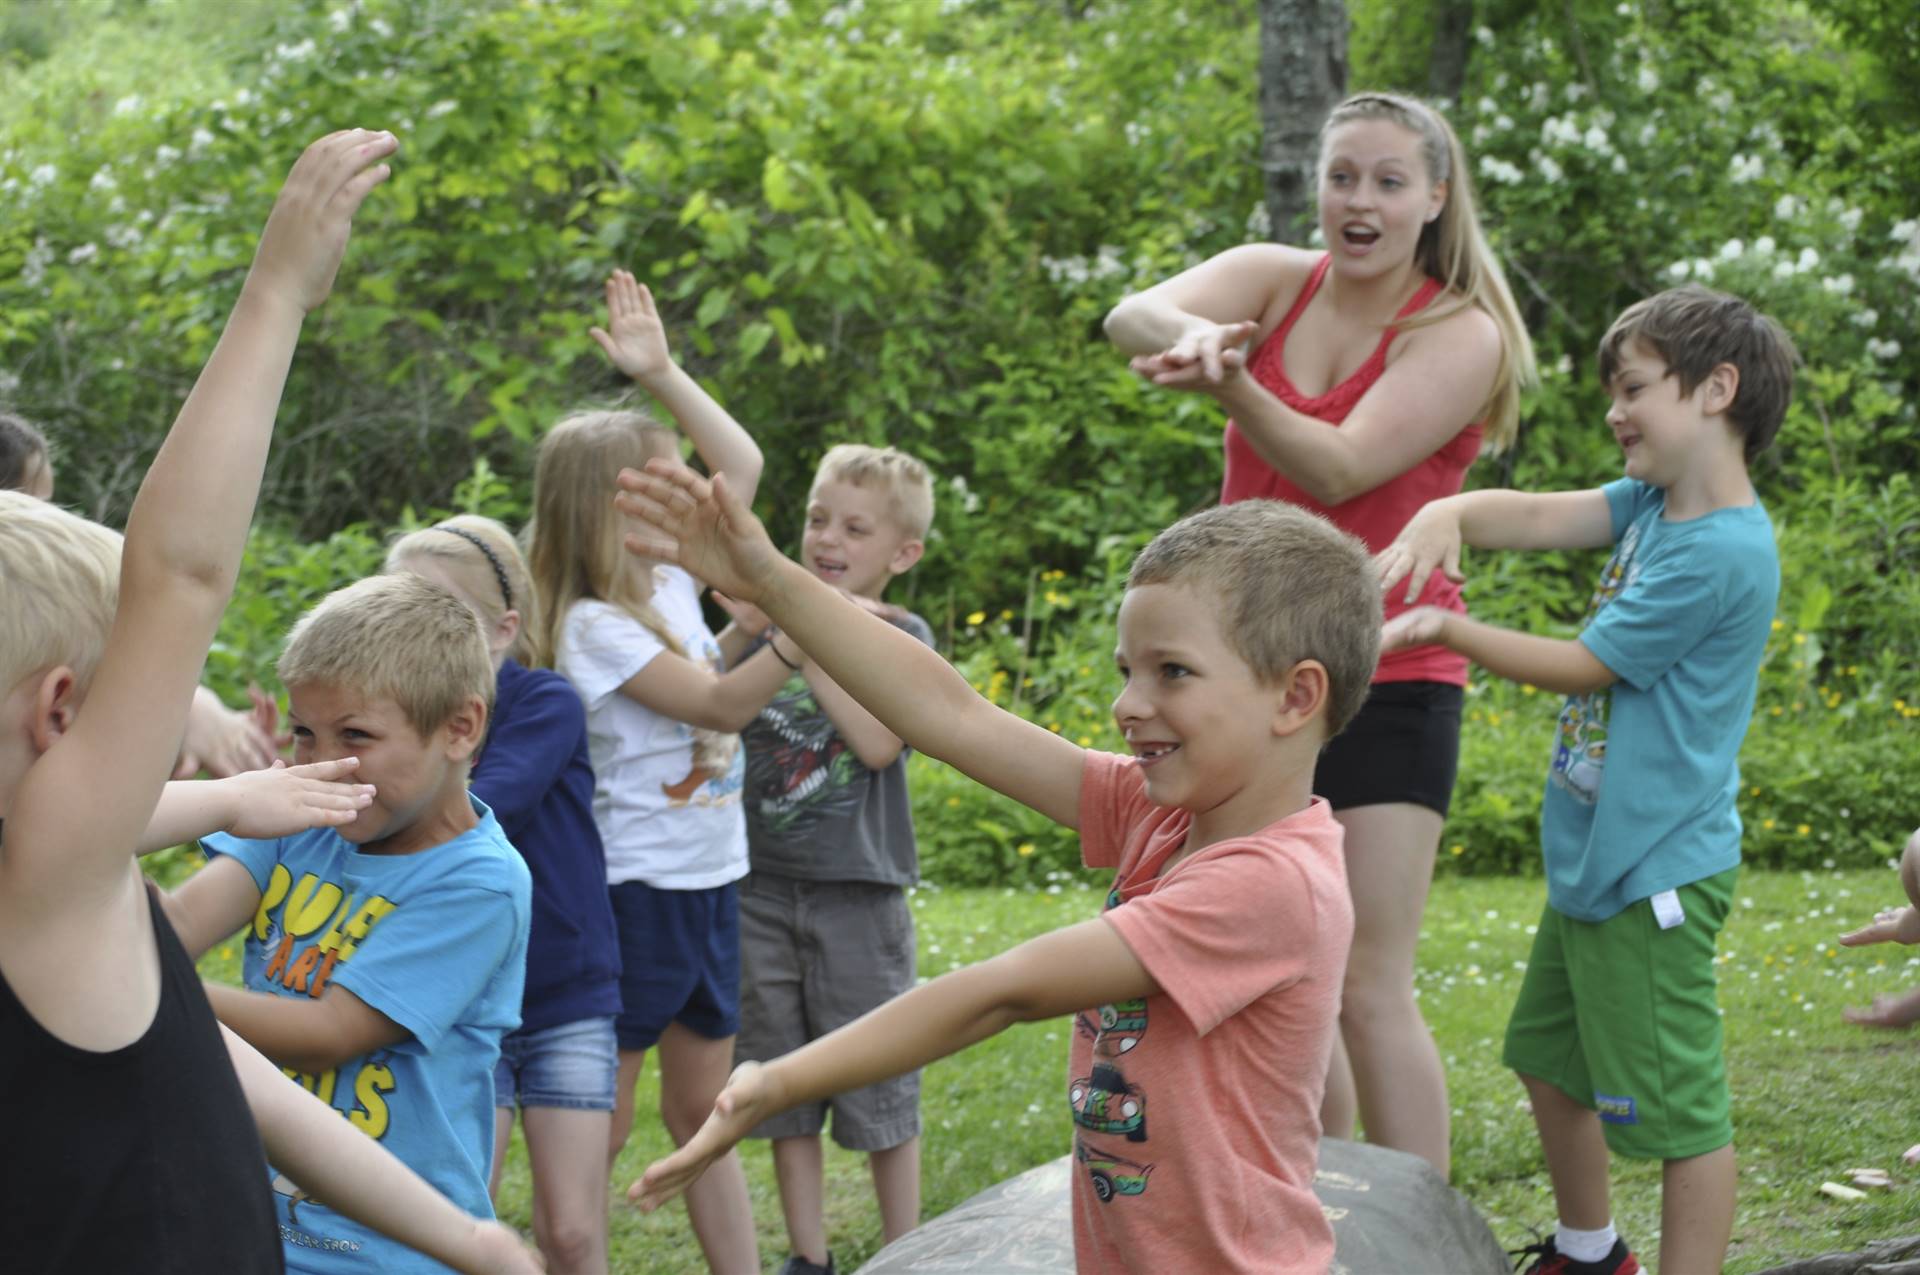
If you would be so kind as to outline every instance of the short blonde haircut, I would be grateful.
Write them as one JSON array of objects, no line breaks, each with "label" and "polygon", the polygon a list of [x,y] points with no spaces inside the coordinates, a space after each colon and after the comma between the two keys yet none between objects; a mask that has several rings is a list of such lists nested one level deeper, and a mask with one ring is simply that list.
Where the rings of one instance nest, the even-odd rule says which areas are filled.
[{"label": "short blonde haircut", "polygon": [[633,410],[580,412],[557,423],[542,441],[537,454],[534,484],[535,514],[527,533],[529,563],[540,611],[538,623],[525,626],[534,663],[552,668],[570,608],[583,599],[601,600],[625,610],[676,654],[685,656],[684,647],[651,605],[652,579],[622,547],[627,525],[613,503],[621,468],[641,468],[649,458],[679,459],[678,433]]},{"label": "short blonde haircut", "polygon": [[460,515],[399,537],[389,548],[385,561],[386,572],[405,570],[410,561],[431,560],[461,585],[478,611],[484,630],[495,630],[511,610],[520,616],[519,636],[506,653],[518,659],[529,645],[527,634],[537,626],[539,610],[527,564],[512,533],[498,521],[478,515]]},{"label": "short blonde haircut", "polygon": [[1218,601],[1222,636],[1262,683],[1274,685],[1298,662],[1312,658],[1327,668],[1329,688],[1325,715],[1329,739],[1348,723],[1366,698],[1378,660],[1383,611],[1378,580],[1367,547],[1323,518],[1284,502],[1249,500],[1197,513],[1164,530],[1138,555],[1128,576],[1128,588],[1172,582],[1211,592]]},{"label": "short blonde haircut", "polygon": [[27,676],[63,665],[73,668],[80,691],[88,687],[104,651],[118,605],[122,539],[118,533],[16,490],[0,490],[0,623],[0,694],[12,688]]},{"label": "short blonde haircut", "polygon": [[885,495],[893,521],[910,539],[925,540],[934,516],[934,496],[930,474],[922,462],[894,448],[847,443],[834,446],[821,459],[809,495],[809,503],[824,484],[836,481],[871,490],[879,490]]},{"label": "short blonde haircut", "polygon": [[475,611],[449,591],[417,575],[405,572],[368,578],[329,594],[295,625],[276,670],[288,689],[310,685],[343,688],[367,697],[392,700],[423,739],[441,728],[475,696],[492,712],[496,677],[487,643]]}]

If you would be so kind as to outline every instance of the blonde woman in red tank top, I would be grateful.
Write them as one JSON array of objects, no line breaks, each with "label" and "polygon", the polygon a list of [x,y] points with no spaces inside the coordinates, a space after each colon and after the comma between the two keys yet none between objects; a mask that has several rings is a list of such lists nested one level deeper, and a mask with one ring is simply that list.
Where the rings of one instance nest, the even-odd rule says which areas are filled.
[{"label": "blonde woman in red tank top", "polygon": [[[1328,252],[1265,243],[1237,247],[1121,303],[1106,318],[1106,333],[1142,376],[1163,387],[1211,394],[1227,412],[1223,503],[1252,498],[1286,500],[1323,514],[1378,552],[1426,501],[1455,493],[1483,443],[1502,449],[1516,432],[1520,389],[1533,378],[1532,350],[1513,298],[1480,230],[1465,155],[1445,119],[1416,100],[1362,93],[1336,107],[1321,130],[1317,211]],[[1454,773],[1466,662],[1438,647],[1391,652],[1380,664],[1368,705],[1323,755],[1314,783],[1343,825],[1357,929],[1343,991],[1342,1030],[1321,1115],[1329,1136],[1352,1137],[1357,1110],[1371,1141],[1416,1153],[1448,1173],[1450,1129],[1444,1070],[1413,994],[1415,948]],[[1418,603],[1462,609],[1457,581],[1436,574]],[[1408,605],[1396,595],[1386,600],[1389,616]]]}]

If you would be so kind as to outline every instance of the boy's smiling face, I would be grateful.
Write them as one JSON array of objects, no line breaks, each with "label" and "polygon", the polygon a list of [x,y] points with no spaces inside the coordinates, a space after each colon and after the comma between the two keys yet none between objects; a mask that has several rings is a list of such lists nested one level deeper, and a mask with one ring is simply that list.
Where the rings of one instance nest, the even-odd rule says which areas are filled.
[{"label": "boy's smiling face", "polygon": [[373,800],[352,822],[336,829],[343,838],[369,853],[406,854],[440,844],[472,826],[472,808],[465,792],[469,765],[478,736],[471,718],[477,709],[482,727],[485,713],[477,700],[424,739],[394,701],[335,685],[305,684],[288,687],[296,765],[353,756],[360,759],[353,778],[376,787]]},{"label": "boy's smiling face", "polygon": [[819,579],[862,597],[878,598],[893,576],[910,568],[924,552],[922,542],[907,535],[895,522],[890,501],[885,491],[836,479],[818,484],[810,496],[802,542],[802,561]]},{"label": "boy's smiling face", "polygon": [[1226,640],[1216,616],[1223,605],[1213,590],[1172,582],[1129,587],[1119,610],[1117,662],[1125,682],[1113,706],[1116,723],[1140,764],[1150,801],[1204,814],[1242,803],[1264,773],[1262,767],[1277,736],[1275,725],[1287,697],[1285,688],[1265,685]]},{"label": "boy's smiling face", "polygon": [[1700,461],[1703,444],[1711,441],[1716,427],[1724,435],[1725,425],[1709,417],[1724,410],[1733,397],[1725,378],[1734,372],[1730,365],[1715,369],[1689,394],[1682,392],[1680,379],[1657,352],[1636,341],[1622,350],[1618,368],[1607,388],[1611,402],[1606,419],[1622,449],[1625,475],[1664,489],[1672,486]]}]

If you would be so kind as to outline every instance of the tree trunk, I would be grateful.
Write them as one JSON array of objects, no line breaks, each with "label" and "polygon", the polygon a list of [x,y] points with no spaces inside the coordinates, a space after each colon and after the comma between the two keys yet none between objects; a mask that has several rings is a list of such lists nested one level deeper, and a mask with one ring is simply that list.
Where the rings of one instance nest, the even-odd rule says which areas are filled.
[{"label": "tree trunk", "polygon": [[1427,93],[1430,98],[1442,100],[1452,106],[1457,106],[1464,87],[1472,44],[1471,35],[1474,13],[1474,0],[1433,0],[1433,39],[1429,62]]},{"label": "tree trunk", "polygon": [[1316,185],[1317,137],[1324,118],[1345,94],[1347,75],[1347,17],[1343,0],[1260,0],[1260,107],[1263,129],[1261,162],[1272,238],[1282,242],[1303,242],[1308,232]]}]

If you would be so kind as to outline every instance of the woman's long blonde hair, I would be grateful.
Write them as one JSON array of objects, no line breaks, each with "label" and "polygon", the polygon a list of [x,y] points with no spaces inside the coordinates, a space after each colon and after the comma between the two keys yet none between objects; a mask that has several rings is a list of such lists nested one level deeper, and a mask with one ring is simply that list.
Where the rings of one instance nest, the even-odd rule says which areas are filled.
[{"label": "woman's long blonde hair", "polygon": [[686,649],[652,605],[652,574],[623,548],[624,521],[613,503],[617,473],[623,468],[640,468],[651,457],[679,458],[676,433],[635,410],[578,412],[556,424],[543,440],[538,451],[534,484],[535,512],[527,533],[528,557],[538,609],[538,621],[526,626],[530,659],[540,667],[553,668],[570,606],[583,599],[601,600],[625,610],[677,655],[686,656]]},{"label": "woman's long blonde hair", "polygon": [[1521,391],[1538,383],[1532,344],[1500,264],[1487,243],[1479,220],[1467,158],[1456,134],[1438,111],[1412,98],[1386,93],[1361,93],[1348,98],[1331,112],[1320,133],[1323,166],[1327,139],[1339,126],[1359,120],[1386,119],[1420,137],[1422,154],[1431,180],[1447,183],[1447,198],[1438,216],[1424,227],[1415,251],[1417,265],[1444,285],[1448,299],[1398,323],[1403,330],[1431,325],[1470,307],[1479,307],[1495,321],[1503,346],[1492,390],[1476,417],[1484,421],[1487,450],[1496,453],[1510,446],[1517,432]]}]

